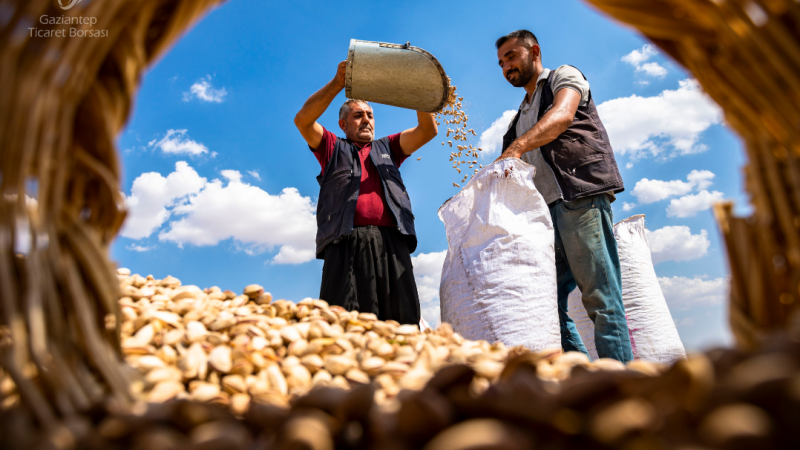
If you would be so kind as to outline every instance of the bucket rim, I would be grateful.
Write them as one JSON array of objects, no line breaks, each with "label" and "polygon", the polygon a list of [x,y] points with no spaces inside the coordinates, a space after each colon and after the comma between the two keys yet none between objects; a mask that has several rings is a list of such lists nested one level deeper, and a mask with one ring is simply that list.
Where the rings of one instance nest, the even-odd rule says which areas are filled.
[{"label": "bucket rim", "polygon": [[351,39],[349,44],[345,80],[345,94],[347,98],[351,98],[352,74],[352,67],[354,59],[355,47],[357,43],[363,43],[376,44],[380,47],[414,51],[428,58],[434,65],[439,72],[444,85],[444,89],[443,96],[435,111],[423,111],[426,112],[437,113],[443,110],[447,102],[450,91],[450,82],[441,64],[436,57],[429,52],[419,47],[411,46],[409,41],[405,44],[396,44],[377,41],[372,41],[355,39]]}]

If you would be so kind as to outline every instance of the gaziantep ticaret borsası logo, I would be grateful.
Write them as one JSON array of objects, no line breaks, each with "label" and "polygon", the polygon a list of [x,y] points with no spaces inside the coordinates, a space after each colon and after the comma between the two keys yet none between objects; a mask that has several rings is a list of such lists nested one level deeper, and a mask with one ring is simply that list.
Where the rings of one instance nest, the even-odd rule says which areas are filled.
[{"label": "gaziantep ticaret borsas\u0131 logo", "polygon": [[[70,9],[77,4],[82,0],[58,0],[58,5],[64,10],[68,10]],[[69,3],[65,5],[64,3]]]}]

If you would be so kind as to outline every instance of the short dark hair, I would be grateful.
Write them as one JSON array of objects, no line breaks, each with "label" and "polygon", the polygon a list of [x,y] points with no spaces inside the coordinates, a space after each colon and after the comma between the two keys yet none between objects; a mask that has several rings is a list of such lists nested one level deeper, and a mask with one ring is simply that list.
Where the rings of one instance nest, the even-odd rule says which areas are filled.
[{"label": "short dark hair", "polygon": [[539,45],[538,39],[536,37],[531,31],[526,30],[517,30],[510,33],[497,39],[496,44],[496,48],[498,49],[507,41],[511,39],[517,39],[525,46],[529,49],[534,45]]}]

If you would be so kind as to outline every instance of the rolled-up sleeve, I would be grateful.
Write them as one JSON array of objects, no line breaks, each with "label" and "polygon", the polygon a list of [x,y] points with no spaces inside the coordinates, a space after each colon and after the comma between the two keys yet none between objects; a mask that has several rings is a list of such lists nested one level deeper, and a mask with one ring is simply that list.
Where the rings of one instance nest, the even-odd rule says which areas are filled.
[{"label": "rolled-up sleeve", "polygon": [[556,69],[553,78],[551,85],[554,94],[564,88],[569,88],[574,90],[580,94],[581,98],[580,107],[588,105],[589,97],[590,87],[588,82],[579,70],[569,65],[562,65]]}]

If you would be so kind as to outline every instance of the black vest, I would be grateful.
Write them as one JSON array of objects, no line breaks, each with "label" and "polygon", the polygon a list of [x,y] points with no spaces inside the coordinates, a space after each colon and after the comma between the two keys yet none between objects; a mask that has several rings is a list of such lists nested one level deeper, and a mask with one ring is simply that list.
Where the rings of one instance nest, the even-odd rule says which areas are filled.
[{"label": "black vest", "polygon": [[[616,193],[624,191],[622,179],[617,166],[607,133],[597,113],[596,107],[590,92],[588,105],[578,108],[572,123],[568,129],[551,142],[541,147],[543,158],[553,171],[565,201],[570,201],[609,191]],[[554,71],[552,71],[542,87],[541,100],[538,113],[538,121],[552,108],[554,96],[551,86]],[[517,139],[516,128],[519,117],[519,111],[503,139],[503,152]]]},{"label": "black vest", "polygon": [[[362,170],[357,146],[348,140],[337,138],[334,151],[324,171],[316,178],[321,186],[317,206],[317,222],[316,251],[318,259],[324,259],[324,248],[335,240],[352,232],[357,200],[359,194]],[[388,138],[384,138],[372,142],[369,156],[375,166],[380,177],[386,202],[397,224],[399,230],[407,239],[410,254],[415,251],[417,244],[414,225],[414,219],[409,198],[398,168],[394,161]]]}]

